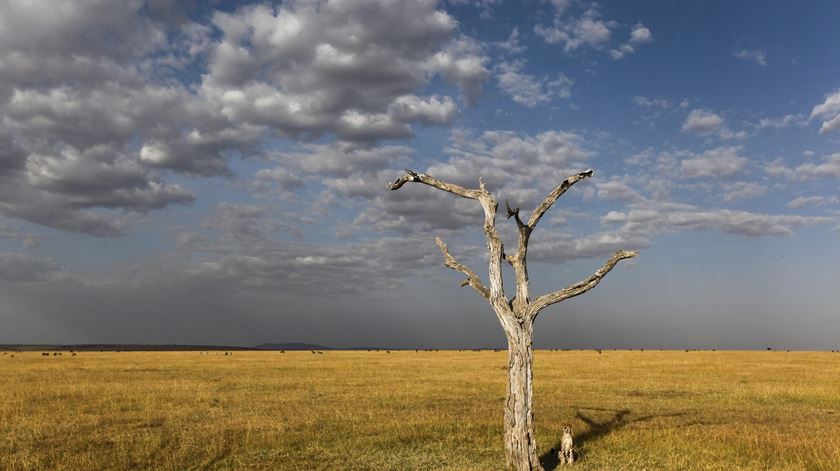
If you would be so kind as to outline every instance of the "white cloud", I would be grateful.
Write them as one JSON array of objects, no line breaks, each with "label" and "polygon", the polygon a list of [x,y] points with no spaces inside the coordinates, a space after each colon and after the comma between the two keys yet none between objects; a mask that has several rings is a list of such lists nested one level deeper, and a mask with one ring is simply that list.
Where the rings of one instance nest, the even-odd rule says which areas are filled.
[{"label": "white cloud", "polygon": [[617,177],[605,182],[599,182],[595,184],[597,198],[604,200],[612,200],[635,201],[642,200],[643,198],[637,190],[633,188],[625,181]]},{"label": "white cloud", "polygon": [[823,134],[840,129],[840,89],[827,95],[823,103],[815,106],[812,110],[809,119],[821,119],[822,123],[819,132]]},{"label": "white cloud", "polygon": [[830,223],[834,219],[826,217],[809,217],[794,215],[775,215],[725,209],[702,209],[692,205],[686,205],[669,203],[651,205],[644,209],[634,209],[627,212],[611,211],[601,219],[605,224],[622,223],[621,233],[653,234],[678,230],[716,230],[721,232],[755,237],[772,236],[790,236],[795,226]]},{"label": "white cloud", "polygon": [[642,25],[641,23],[637,23],[633,28],[630,34],[630,37],[627,43],[625,43],[614,49],[610,50],[610,54],[613,59],[619,60],[628,55],[634,53],[639,45],[653,42],[653,36],[650,30]]},{"label": "white cloud", "polygon": [[683,132],[687,132],[699,134],[708,134],[719,130],[722,126],[724,121],[720,116],[710,111],[701,109],[693,109],[684,122],[681,129]]},{"label": "white cloud", "polygon": [[740,59],[749,61],[753,62],[758,65],[763,66],[767,66],[767,55],[765,51],[756,49],[739,49],[734,52],[733,56]]},{"label": "white cloud", "polygon": [[714,178],[726,178],[734,176],[741,172],[747,165],[748,159],[739,155],[740,147],[720,147],[706,151],[701,154],[697,154],[692,158],[682,160],[681,165],[682,176],[693,178],[707,177]]},{"label": "white cloud", "polygon": [[[232,176],[229,158],[264,157],[266,137],[313,140],[324,136],[368,145],[378,140],[412,137],[414,126],[448,125],[459,111],[455,100],[443,92],[423,97],[421,91],[437,78],[459,89],[465,102],[475,102],[488,75],[482,45],[459,33],[457,22],[432,0],[403,1],[363,0],[347,3],[296,1],[275,7],[267,4],[247,5],[228,12],[211,12],[209,25],[195,23],[174,4],[160,9],[160,2],[84,2],[35,0],[27,2],[0,2],[0,158],[0,215],[65,230],[108,236],[123,234],[127,221],[147,211],[193,201],[187,188],[166,181],[169,171],[191,176]],[[197,81],[188,84],[183,76],[196,75]],[[285,175],[285,186],[296,184]],[[562,86],[551,90],[562,95]]]},{"label": "white cloud", "polygon": [[467,101],[475,100],[488,73],[478,45],[467,37],[457,37],[457,23],[450,15],[436,9],[433,1],[399,2],[367,1],[348,4],[322,4],[301,2],[277,9],[264,5],[247,6],[232,13],[215,13],[213,22],[222,32],[222,39],[213,52],[208,74],[202,82],[202,94],[219,105],[230,121],[271,127],[290,137],[334,131],[342,140],[369,141],[381,138],[403,138],[411,135],[409,115],[426,125],[447,123],[456,109],[450,97],[437,96],[425,99],[437,108],[446,107],[443,117],[431,117],[428,113],[402,114],[404,121],[394,121],[388,111],[393,107],[403,108],[407,96],[417,101],[413,93],[437,75],[461,89]]},{"label": "white cloud", "polygon": [[783,159],[776,159],[764,165],[763,169],[764,173],[770,176],[775,177],[782,177],[790,179],[794,177],[794,171],[786,166],[785,165]]},{"label": "white cloud", "polygon": [[786,166],[782,159],[777,159],[769,163],[764,166],[764,171],[767,175],[779,177],[784,177],[791,180],[795,179],[804,180],[818,178],[840,178],[840,153],[836,153],[824,157],[821,163],[805,163],[792,168]]},{"label": "white cloud", "polygon": [[716,134],[719,138],[725,141],[732,140],[741,140],[746,138],[750,135],[745,131],[733,131],[724,125],[724,119],[719,115],[706,109],[694,109],[688,115],[681,128],[682,132],[704,135]]},{"label": "white cloud", "polygon": [[827,197],[823,196],[812,196],[806,197],[802,196],[798,196],[786,204],[786,207],[792,209],[796,209],[808,206],[820,206],[835,205],[840,203],[840,199],[836,196]]},{"label": "white cloud", "polygon": [[539,105],[549,103],[556,98],[568,98],[571,94],[571,87],[575,82],[562,74],[553,79],[546,77],[538,77],[528,74],[523,71],[525,63],[520,60],[515,62],[502,62],[497,69],[497,79],[499,88],[516,102],[526,107],[533,108]]},{"label": "white cloud", "polygon": [[596,7],[592,6],[576,18],[564,18],[563,13],[569,3],[561,2],[556,7],[553,24],[549,26],[539,25],[535,26],[534,32],[549,44],[562,44],[565,52],[569,52],[583,46],[598,48],[609,42],[611,35],[611,29],[617,25],[613,22],[600,20],[600,14]]},{"label": "white cloud", "polygon": [[521,44],[520,39],[520,34],[518,28],[514,27],[509,36],[507,40],[503,42],[494,43],[494,45],[498,47],[508,54],[520,54],[525,51],[526,47]]},{"label": "white cloud", "polygon": [[765,128],[781,129],[791,127],[803,127],[807,125],[808,121],[803,114],[787,114],[780,118],[764,118],[759,121],[758,125],[758,129],[767,129]]},{"label": "white cloud", "polygon": [[630,43],[637,44],[641,44],[648,43],[653,41],[653,36],[650,30],[642,25],[641,23],[637,23],[631,32]]},{"label": "white cloud", "polygon": [[830,177],[840,178],[840,153],[837,153],[824,157],[823,162],[819,164],[808,163],[797,166],[793,172],[801,178],[807,178]]},{"label": "white cloud", "polygon": [[615,49],[611,49],[610,52],[611,57],[615,60],[619,60],[626,56],[635,52],[634,47],[628,43],[625,43]]},{"label": "white cloud", "polygon": [[741,181],[723,185],[724,192],[723,199],[724,202],[731,202],[739,200],[755,198],[766,194],[769,190],[766,186],[753,182]]}]

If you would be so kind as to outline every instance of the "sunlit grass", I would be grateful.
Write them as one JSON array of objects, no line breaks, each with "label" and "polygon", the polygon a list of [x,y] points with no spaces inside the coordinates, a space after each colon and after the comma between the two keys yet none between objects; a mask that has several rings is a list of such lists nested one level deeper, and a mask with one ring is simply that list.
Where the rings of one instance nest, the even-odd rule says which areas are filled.
[{"label": "sunlit grass", "polygon": [[[506,376],[506,352],[409,352],[236,352],[232,355],[194,352],[95,353],[43,357],[39,351],[0,355],[0,469],[112,469],[465,470],[503,469],[502,413]],[[563,424],[571,424],[579,445],[578,470],[631,469],[753,469],[840,470],[840,353],[735,352],[581,351],[558,352],[538,351],[535,362],[535,401],[540,453],[547,453],[560,437]]]}]

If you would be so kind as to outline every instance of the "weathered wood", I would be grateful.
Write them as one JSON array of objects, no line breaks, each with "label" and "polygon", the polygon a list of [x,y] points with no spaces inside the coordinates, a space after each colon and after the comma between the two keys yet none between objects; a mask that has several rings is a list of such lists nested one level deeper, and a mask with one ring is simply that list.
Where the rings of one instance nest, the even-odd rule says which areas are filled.
[{"label": "weathered wood", "polygon": [[540,311],[548,306],[585,293],[596,286],[603,278],[610,271],[614,268],[619,261],[635,257],[638,255],[638,251],[626,251],[622,250],[617,252],[599,269],[590,277],[560,290],[539,297],[529,306],[529,317],[535,318]]},{"label": "weathered wood", "polygon": [[[487,190],[483,181],[479,178],[479,188],[471,189],[438,180],[428,175],[405,169],[405,174],[386,187],[391,190],[397,190],[409,182],[421,183],[466,198],[476,200],[484,210],[484,229],[489,254],[488,273],[490,288],[486,287],[474,271],[453,258],[444,243],[437,237],[436,242],[443,254],[444,265],[467,276],[460,286],[469,285],[489,303],[499,319],[508,341],[509,363],[509,378],[504,413],[505,439],[505,454],[508,467],[520,471],[542,470],[537,454],[532,398],[533,368],[533,324],[539,312],[546,307],[569,298],[582,294],[595,287],[619,261],[637,256],[636,251],[619,251],[590,277],[560,290],[540,296],[530,301],[527,265],[527,249],[532,231],[545,213],[572,185],[593,175],[593,169],[569,177],[548,194],[533,212],[525,224],[520,217],[518,208],[512,209],[506,200],[507,219],[513,217],[519,232],[517,252],[512,255],[506,254],[495,223],[498,203]],[[501,265],[502,260],[510,263],[516,275],[516,295],[508,301],[505,296]]]},{"label": "weathered wood", "polygon": [[529,218],[528,225],[533,231],[539,221],[545,213],[556,201],[561,196],[573,185],[579,181],[590,177],[594,175],[594,170],[590,169],[570,177],[569,177],[548,194],[540,204],[533,212]]},{"label": "weathered wood", "polygon": [[473,270],[466,266],[455,260],[449,252],[445,243],[440,238],[436,238],[436,243],[442,252],[445,260],[444,264],[449,268],[462,273],[468,277],[461,285],[462,287],[468,285],[475,289],[483,297],[489,300],[490,296],[490,292],[484,285],[478,276]]}]

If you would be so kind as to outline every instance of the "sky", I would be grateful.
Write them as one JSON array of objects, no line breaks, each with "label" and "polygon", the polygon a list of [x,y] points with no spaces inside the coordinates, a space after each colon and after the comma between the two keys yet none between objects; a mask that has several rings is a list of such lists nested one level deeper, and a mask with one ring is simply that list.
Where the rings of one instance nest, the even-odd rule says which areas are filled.
[{"label": "sky", "polygon": [[[469,288],[460,288],[461,275],[445,268],[435,237],[486,280],[487,268],[479,205],[419,184],[391,192],[384,188],[407,168],[473,188],[481,177],[496,198],[527,213],[567,176],[591,168],[596,172],[557,201],[532,236],[529,256],[532,293],[544,294],[590,276],[616,249],[640,250],[638,258],[620,263],[594,291],[543,310],[536,325],[536,348],[607,348],[840,349],[840,51],[836,45],[837,2],[713,1],[708,2],[543,0],[378,0],[251,2],[8,0],[0,8],[0,343],[155,343],[251,345],[269,342],[308,342],[337,347],[458,348],[504,346],[504,336],[490,307]],[[506,244],[514,247],[516,230],[500,213],[498,223]]]}]

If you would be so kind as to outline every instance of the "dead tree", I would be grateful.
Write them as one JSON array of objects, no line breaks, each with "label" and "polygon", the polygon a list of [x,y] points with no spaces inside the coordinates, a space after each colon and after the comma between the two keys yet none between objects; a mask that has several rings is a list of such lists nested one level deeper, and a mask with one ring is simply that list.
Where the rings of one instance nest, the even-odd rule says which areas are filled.
[{"label": "dead tree", "polygon": [[[637,256],[635,251],[618,251],[590,277],[559,290],[532,298],[529,292],[529,281],[527,267],[527,250],[531,234],[544,214],[572,185],[593,175],[593,169],[569,177],[546,196],[525,222],[520,217],[518,208],[511,209],[506,202],[507,218],[513,218],[518,228],[518,249],[513,255],[506,253],[496,227],[497,202],[479,178],[479,189],[471,189],[438,180],[428,175],[406,170],[404,175],[386,187],[396,191],[408,182],[421,183],[478,202],[484,210],[484,230],[489,251],[489,289],[472,269],[455,259],[439,237],[435,240],[443,254],[445,266],[466,276],[460,286],[470,286],[492,306],[508,339],[509,363],[509,378],[504,415],[506,460],[508,467],[520,471],[542,470],[537,453],[532,402],[533,326],[538,313],[548,306],[582,294],[595,287],[619,261]],[[501,265],[504,260],[510,264],[516,275],[516,294],[508,300],[504,291]]]}]

